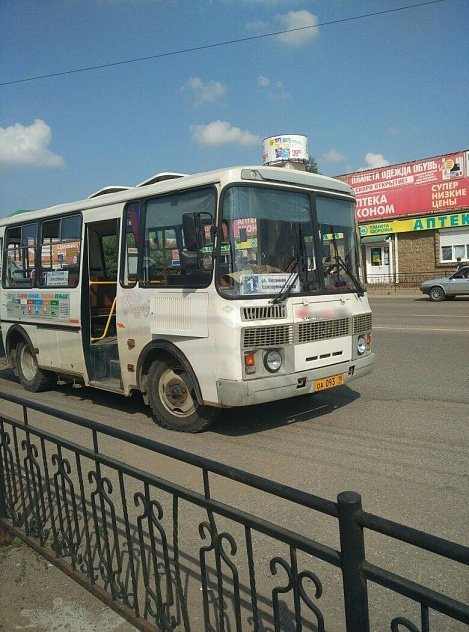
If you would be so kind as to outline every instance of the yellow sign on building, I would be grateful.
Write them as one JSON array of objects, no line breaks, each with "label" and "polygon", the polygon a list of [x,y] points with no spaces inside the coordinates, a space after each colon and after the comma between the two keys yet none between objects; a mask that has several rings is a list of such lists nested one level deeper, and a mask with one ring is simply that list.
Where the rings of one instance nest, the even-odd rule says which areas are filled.
[{"label": "yellow sign on building", "polygon": [[399,220],[360,225],[360,236],[363,237],[385,235],[393,233],[412,232],[424,230],[433,230],[445,228],[460,227],[469,226],[469,212],[462,212],[464,213],[448,214],[403,220]]}]

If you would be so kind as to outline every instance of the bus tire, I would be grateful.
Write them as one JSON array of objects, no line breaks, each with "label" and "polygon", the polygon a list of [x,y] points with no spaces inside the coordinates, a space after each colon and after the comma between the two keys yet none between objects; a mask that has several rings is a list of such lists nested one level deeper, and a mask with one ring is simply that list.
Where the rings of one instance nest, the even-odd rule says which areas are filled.
[{"label": "bus tire", "polygon": [[20,340],[16,348],[16,367],[19,380],[23,387],[27,390],[33,392],[38,392],[50,389],[55,385],[57,379],[54,373],[40,369],[38,365],[36,356],[30,344],[24,340]]},{"label": "bus tire", "polygon": [[193,388],[191,388],[191,377],[178,361],[172,358],[166,358],[162,360],[154,361],[149,369],[147,385],[147,392],[150,406],[156,423],[168,429],[188,433],[197,433],[207,429],[213,424],[218,414],[219,410],[199,403]]}]

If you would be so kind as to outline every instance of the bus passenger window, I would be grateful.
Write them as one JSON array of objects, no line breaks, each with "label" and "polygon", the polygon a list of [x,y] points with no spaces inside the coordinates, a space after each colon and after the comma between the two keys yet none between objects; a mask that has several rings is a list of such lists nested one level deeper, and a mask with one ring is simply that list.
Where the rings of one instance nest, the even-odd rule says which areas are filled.
[{"label": "bus passenger window", "polygon": [[36,250],[36,245],[37,223],[24,224],[26,225],[8,228],[6,236],[6,287],[10,287],[29,288],[35,286],[36,276],[35,264]]},{"label": "bus passenger window", "polygon": [[121,267],[121,282],[124,287],[131,287],[135,286],[137,282],[138,264],[139,231],[140,217],[140,210],[138,202],[132,202],[127,207],[125,212],[124,229],[124,243],[125,245],[123,257],[123,263]]},{"label": "bus passenger window", "polygon": [[73,215],[43,222],[41,233],[41,262],[40,266],[41,272],[40,278],[41,286],[46,287],[77,287],[79,279],[80,253],[81,249],[81,215]]}]

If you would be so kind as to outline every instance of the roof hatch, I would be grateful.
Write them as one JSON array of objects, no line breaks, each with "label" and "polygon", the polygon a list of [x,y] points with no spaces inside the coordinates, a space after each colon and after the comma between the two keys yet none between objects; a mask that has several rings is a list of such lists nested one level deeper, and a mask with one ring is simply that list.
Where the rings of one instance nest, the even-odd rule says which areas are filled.
[{"label": "roof hatch", "polygon": [[169,172],[162,172],[156,174],[148,179],[138,184],[137,187],[141,187],[146,186],[157,183],[167,180],[174,179],[186,176],[188,174]]},{"label": "roof hatch", "polygon": [[114,193],[128,190],[132,187],[116,185],[111,185],[105,187],[101,189],[89,196],[88,195],[88,199],[90,199],[98,197],[102,195]]}]

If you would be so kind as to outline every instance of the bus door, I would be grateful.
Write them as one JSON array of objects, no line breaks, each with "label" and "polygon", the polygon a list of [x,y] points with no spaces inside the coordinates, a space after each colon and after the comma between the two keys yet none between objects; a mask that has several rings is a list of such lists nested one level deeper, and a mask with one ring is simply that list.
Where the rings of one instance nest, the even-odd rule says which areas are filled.
[{"label": "bus door", "polygon": [[87,279],[83,278],[83,330],[85,354],[90,382],[94,385],[100,385],[108,390],[122,391],[121,375],[116,326],[116,305],[119,235],[119,219],[114,218],[88,223],[86,227]]}]

